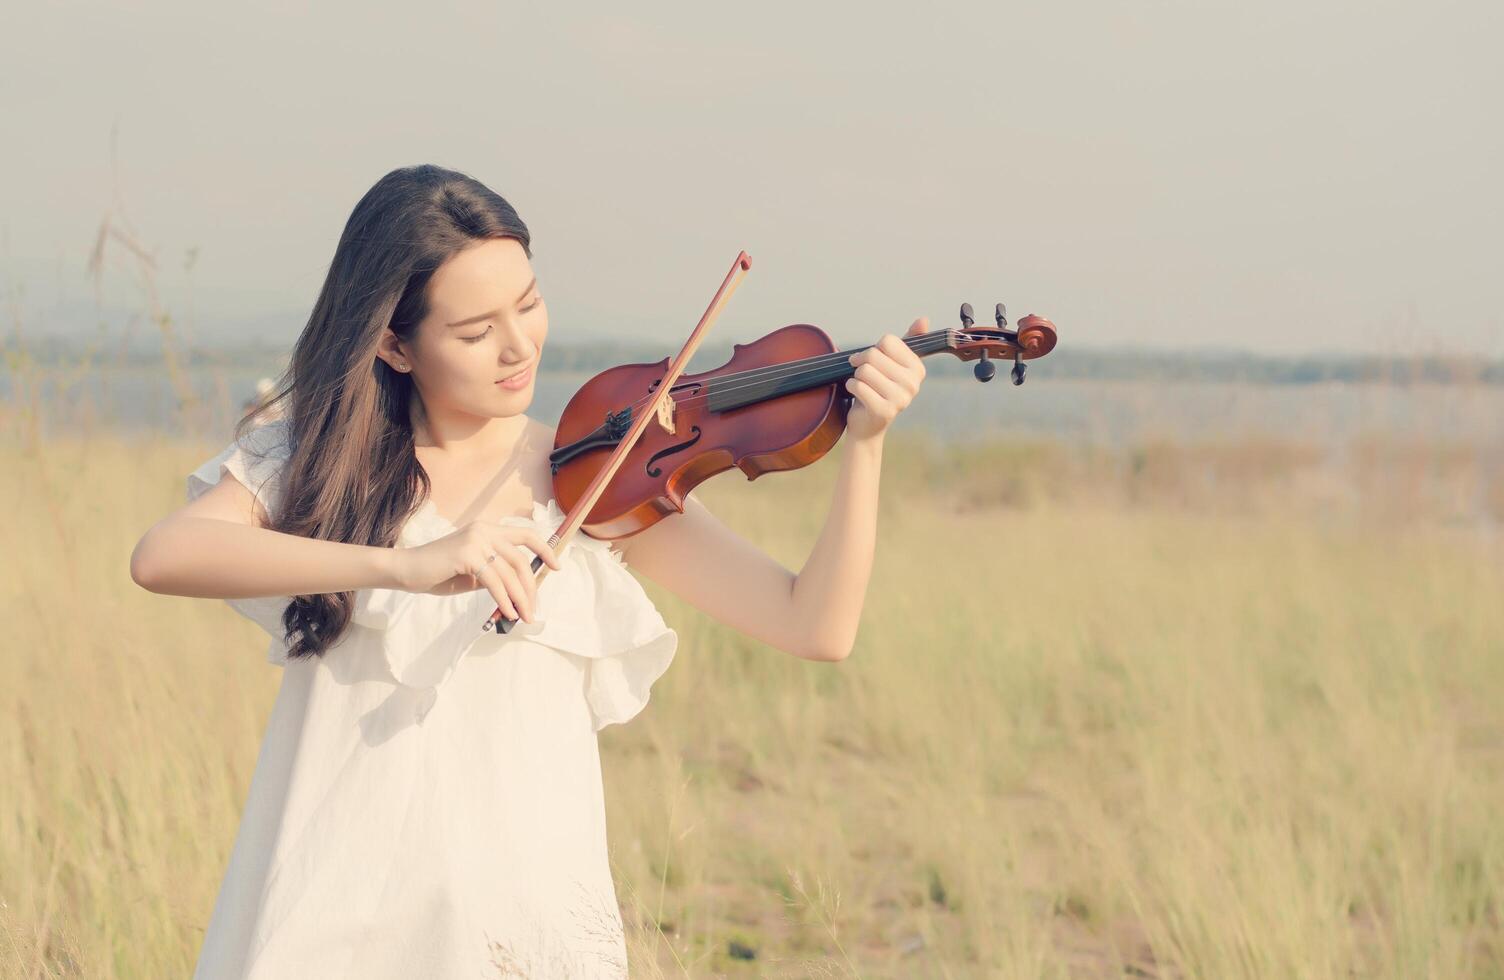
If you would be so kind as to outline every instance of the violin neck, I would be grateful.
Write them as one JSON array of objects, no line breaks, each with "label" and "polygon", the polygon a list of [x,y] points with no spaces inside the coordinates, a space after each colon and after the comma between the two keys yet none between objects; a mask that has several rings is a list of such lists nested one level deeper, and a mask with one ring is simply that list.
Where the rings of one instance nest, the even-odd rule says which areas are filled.
[{"label": "violin neck", "polygon": [[[711,411],[727,411],[810,389],[842,382],[856,373],[849,357],[877,345],[863,346],[717,377],[705,382],[706,406]],[[899,338],[921,358],[956,347],[953,330],[948,329],[907,336]]]}]

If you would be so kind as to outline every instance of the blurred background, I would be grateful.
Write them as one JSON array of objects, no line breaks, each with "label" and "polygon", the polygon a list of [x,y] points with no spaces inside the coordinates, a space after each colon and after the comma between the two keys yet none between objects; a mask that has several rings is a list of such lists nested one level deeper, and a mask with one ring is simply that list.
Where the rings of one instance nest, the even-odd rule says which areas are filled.
[{"label": "blurred background", "polygon": [[[598,370],[677,352],[740,248],[755,264],[690,368],[718,367],[732,349],[791,322],[817,323],[843,348],[871,343],[922,315],[952,327],[960,303],[1050,317],[1061,340],[1018,387],[941,356],[887,439],[878,555],[856,650],[840,665],[799,662],[723,627],[642,578],[682,642],[642,716],[601,732],[612,858],[635,977],[1504,977],[1504,441],[1504,201],[1500,8],[1486,3],[940,4],[895,11],[775,3],[554,9],[502,4],[349,5],[30,4],[8,11],[0,42],[0,103],[10,131],[0,192],[4,372],[0,374],[0,615],[0,977],[158,977],[190,974],[226,862],[277,683],[258,629],[218,602],[152,595],[129,580],[129,551],[287,362],[354,202],[388,170],[425,161],[468,172],[511,200],[529,226],[551,330],[529,415],[550,423]],[[824,525],[841,445],[823,462],[750,484],[731,471],[696,491],[720,517],[797,571]]]}]

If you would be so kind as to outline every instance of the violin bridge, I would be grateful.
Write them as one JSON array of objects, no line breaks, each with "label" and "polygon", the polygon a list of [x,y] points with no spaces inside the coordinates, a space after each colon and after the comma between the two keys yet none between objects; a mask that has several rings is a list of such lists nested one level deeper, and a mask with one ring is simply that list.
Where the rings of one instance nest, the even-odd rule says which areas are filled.
[{"label": "violin bridge", "polygon": [[675,405],[671,395],[666,395],[658,407],[656,417],[658,423],[668,434],[676,434],[675,423]]}]

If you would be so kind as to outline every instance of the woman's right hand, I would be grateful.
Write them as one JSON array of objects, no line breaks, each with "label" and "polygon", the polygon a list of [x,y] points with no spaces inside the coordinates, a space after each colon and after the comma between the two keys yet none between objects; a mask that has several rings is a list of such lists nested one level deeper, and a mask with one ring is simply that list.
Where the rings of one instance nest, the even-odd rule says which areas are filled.
[{"label": "woman's right hand", "polygon": [[493,595],[499,608],[511,619],[532,622],[536,606],[537,578],[531,567],[534,555],[540,555],[551,569],[557,571],[561,566],[556,553],[539,531],[531,527],[476,521],[438,539],[417,547],[396,549],[397,576],[400,588],[406,591],[445,595],[485,588]]}]

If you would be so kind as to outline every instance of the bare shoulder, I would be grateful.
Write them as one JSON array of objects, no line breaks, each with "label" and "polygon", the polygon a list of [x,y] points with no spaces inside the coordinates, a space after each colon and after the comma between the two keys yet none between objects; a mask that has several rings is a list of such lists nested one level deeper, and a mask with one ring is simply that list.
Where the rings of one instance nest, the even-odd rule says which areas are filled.
[{"label": "bare shoulder", "polygon": [[550,488],[552,481],[552,473],[549,461],[549,456],[553,449],[557,428],[530,418],[526,433],[527,443],[532,452],[534,471],[543,482],[539,485]]}]

